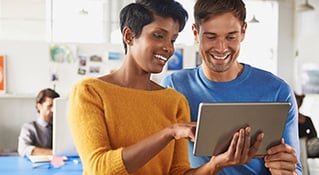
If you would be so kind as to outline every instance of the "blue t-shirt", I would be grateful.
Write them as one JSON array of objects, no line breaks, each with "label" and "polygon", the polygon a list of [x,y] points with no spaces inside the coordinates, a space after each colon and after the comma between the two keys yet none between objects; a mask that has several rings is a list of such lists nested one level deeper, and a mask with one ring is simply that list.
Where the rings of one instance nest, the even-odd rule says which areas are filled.
[{"label": "blue t-shirt", "polygon": [[[291,89],[288,84],[278,77],[269,72],[249,66],[251,65],[244,64],[244,70],[236,79],[226,82],[215,82],[208,79],[204,74],[201,66],[191,69],[186,69],[172,73],[163,79],[162,84],[163,86],[173,88],[185,95],[189,103],[191,111],[191,121],[197,121],[197,118],[199,103],[204,102],[289,102],[291,105],[289,111],[283,136],[286,143],[292,146],[296,149],[297,155],[299,155],[298,119],[298,110],[293,91]],[[218,175],[235,175],[239,174],[244,175],[262,175],[270,174],[269,170],[264,165],[264,159],[252,159],[248,164],[224,168]],[[197,167],[209,161],[211,157],[201,157],[193,155],[193,142],[189,142],[189,154],[190,162],[192,167]],[[299,174],[301,174],[301,165],[299,161],[297,169]]]}]

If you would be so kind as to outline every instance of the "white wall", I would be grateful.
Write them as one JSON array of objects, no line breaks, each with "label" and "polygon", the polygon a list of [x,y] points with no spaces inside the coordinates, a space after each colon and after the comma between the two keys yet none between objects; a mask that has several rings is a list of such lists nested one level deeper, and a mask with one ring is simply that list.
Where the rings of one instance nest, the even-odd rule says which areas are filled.
[{"label": "white wall", "polygon": [[7,55],[7,93],[13,95],[28,95],[33,96],[42,89],[47,87],[54,88],[50,78],[52,73],[57,73],[59,77],[59,81],[56,82],[56,90],[63,96],[67,96],[73,84],[77,81],[87,76],[80,75],[76,72],[79,67],[77,55],[90,56],[96,54],[103,58],[101,73],[109,73],[110,70],[116,68],[121,64],[122,60],[116,61],[112,61],[108,60],[108,55],[109,51],[122,52],[122,46],[118,45],[98,44],[65,44],[74,48],[75,62],[69,63],[55,63],[50,60],[50,44],[46,42],[34,41],[0,41],[0,54]]},{"label": "white wall", "polygon": [[[278,38],[278,66],[277,68],[278,76],[282,78],[292,87],[293,87],[294,81],[293,73],[295,72],[293,71],[294,65],[294,31],[294,6],[293,1],[289,0],[280,0],[279,3],[279,18],[278,25],[279,23]],[[267,33],[264,34],[267,35]]]},{"label": "white wall", "polygon": [[17,149],[18,137],[22,124],[36,119],[35,99],[34,97],[22,96],[18,97],[0,97],[0,109],[1,113],[0,116],[1,120],[0,125],[0,138],[1,140],[0,145],[0,152],[15,152]]}]

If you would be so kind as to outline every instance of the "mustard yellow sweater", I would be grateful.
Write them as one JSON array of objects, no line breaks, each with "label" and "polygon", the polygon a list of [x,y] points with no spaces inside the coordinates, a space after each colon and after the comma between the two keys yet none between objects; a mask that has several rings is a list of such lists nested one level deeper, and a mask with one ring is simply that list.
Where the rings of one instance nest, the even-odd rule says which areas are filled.
[{"label": "mustard yellow sweater", "polygon": [[[69,112],[68,116],[72,134],[83,165],[84,174],[96,175],[101,174],[106,175],[110,174],[115,175],[128,174],[122,160],[122,148],[131,145],[152,134],[176,122],[189,121],[189,108],[186,98],[176,91],[172,89],[167,89],[152,91],[146,91],[121,87],[98,79],[88,78],[81,81],[75,85],[70,96]],[[182,174],[190,167],[188,158],[187,143],[186,139],[176,141],[172,140],[163,150],[135,173],[141,175],[164,175],[169,174],[173,175]]]}]

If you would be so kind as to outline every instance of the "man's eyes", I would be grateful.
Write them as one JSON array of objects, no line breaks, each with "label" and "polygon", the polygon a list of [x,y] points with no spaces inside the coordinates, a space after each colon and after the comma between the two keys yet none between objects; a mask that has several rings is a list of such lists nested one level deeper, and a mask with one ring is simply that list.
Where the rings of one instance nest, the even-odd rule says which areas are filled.
[{"label": "man's eyes", "polygon": [[229,35],[231,36],[227,36],[226,39],[229,40],[233,40],[237,38],[235,35]]},{"label": "man's eyes", "polygon": [[[237,37],[233,35],[229,35],[231,36],[226,36],[226,38],[224,39],[231,41],[231,40],[235,40]],[[218,38],[217,37],[213,35],[207,35],[206,38],[210,40],[214,40]]]}]

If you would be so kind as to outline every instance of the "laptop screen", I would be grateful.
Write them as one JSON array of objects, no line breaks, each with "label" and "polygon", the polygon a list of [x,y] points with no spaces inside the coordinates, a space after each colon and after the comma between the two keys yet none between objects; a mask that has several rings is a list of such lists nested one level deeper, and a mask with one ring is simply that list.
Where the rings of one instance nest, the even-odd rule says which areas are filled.
[{"label": "laptop screen", "polygon": [[66,98],[56,98],[54,99],[53,110],[53,139],[52,143],[53,145],[52,147],[54,156],[78,156],[77,150],[76,150],[73,139],[71,135],[70,129],[67,116],[68,112],[68,99]]}]

